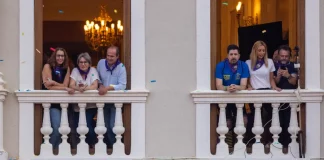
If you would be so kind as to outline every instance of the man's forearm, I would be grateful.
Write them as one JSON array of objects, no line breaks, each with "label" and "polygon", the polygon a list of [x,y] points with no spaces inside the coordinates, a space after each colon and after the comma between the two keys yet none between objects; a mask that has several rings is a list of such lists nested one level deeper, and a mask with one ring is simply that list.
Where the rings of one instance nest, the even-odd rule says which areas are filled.
[{"label": "man's forearm", "polygon": [[280,81],[281,77],[280,76],[276,76],[278,77],[275,77],[275,82],[277,85]]},{"label": "man's forearm", "polygon": [[297,82],[297,78],[295,77],[290,76],[288,79],[288,82],[293,85],[296,85]]},{"label": "man's forearm", "polygon": [[238,85],[240,86],[236,89],[240,91],[241,90],[245,90],[246,89],[246,85]]},{"label": "man's forearm", "polygon": [[217,86],[217,90],[220,90],[227,91],[227,86],[219,85]]}]

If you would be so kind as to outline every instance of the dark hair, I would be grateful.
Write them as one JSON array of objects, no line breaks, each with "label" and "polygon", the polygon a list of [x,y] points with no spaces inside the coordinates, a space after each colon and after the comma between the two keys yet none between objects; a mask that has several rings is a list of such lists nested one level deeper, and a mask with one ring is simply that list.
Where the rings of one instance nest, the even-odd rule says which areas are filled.
[{"label": "dark hair", "polygon": [[289,52],[289,56],[291,56],[291,51],[292,51],[290,47],[287,45],[282,45],[278,47],[278,56],[280,54],[280,50],[284,50]]},{"label": "dark hair", "polygon": [[63,51],[64,55],[64,61],[61,67],[63,67],[65,69],[69,68],[69,61],[66,50],[62,48],[58,48],[60,47],[56,48],[54,52],[53,52],[51,56],[48,60],[47,62],[52,68],[58,66],[57,62],[56,61],[56,55],[58,51]]},{"label": "dark hair", "polygon": [[231,49],[232,50],[238,50],[238,53],[240,53],[240,50],[238,46],[234,44],[230,44],[227,48],[227,53],[229,53]]},{"label": "dark hair", "polygon": [[116,56],[119,56],[120,55],[120,51],[118,47],[113,45],[107,48],[107,52],[108,54],[108,50],[111,49],[115,49],[116,51]]}]

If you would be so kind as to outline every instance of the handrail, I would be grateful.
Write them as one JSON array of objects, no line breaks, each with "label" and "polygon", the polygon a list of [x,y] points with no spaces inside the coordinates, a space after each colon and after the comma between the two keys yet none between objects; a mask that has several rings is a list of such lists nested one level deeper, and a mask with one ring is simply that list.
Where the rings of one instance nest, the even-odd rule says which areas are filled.
[{"label": "handrail", "polygon": [[14,91],[17,97],[19,102],[32,103],[108,103],[106,102],[113,103],[145,103],[148,97],[149,91],[145,90],[132,90],[114,91],[110,91],[106,93],[108,94],[103,95],[99,95],[97,90],[85,91],[84,93],[76,92],[72,95],[67,93],[66,91],[50,90],[28,90],[26,91]]},{"label": "handrail", "polygon": [[[282,103],[286,102],[299,103],[315,103],[322,102],[324,93],[324,90],[320,89],[300,89],[298,93],[298,90],[283,90],[279,92],[274,90],[255,90],[247,91],[249,90],[238,91],[234,93],[229,93],[228,91],[212,90],[206,90],[202,91],[198,90],[192,91],[191,94],[193,98],[194,103]],[[300,99],[298,99],[297,95],[299,93]]]}]

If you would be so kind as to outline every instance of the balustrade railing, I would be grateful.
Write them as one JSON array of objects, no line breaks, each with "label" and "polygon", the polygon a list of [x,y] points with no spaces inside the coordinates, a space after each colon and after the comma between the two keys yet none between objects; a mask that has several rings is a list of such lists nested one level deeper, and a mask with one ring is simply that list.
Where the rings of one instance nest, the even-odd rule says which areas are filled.
[{"label": "balustrade railing", "polygon": [[[289,158],[299,158],[300,154],[299,149],[299,145],[297,141],[297,135],[300,130],[297,114],[299,108],[299,104],[306,103],[306,107],[312,107],[312,104],[317,104],[322,102],[323,90],[284,90],[280,92],[268,90],[240,91],[235,93],[231,93],[223,91],[195,91],[191,92],[196,108],[197,113],[196,118],[196,150],[197,158]],[[253,103],[255,108],[254,115],[254,124],[252,130],[254,134],[255,143],[252,144],[252,153],[247,153],[247,145],[242,140],[246,132],[246,128],[244,124],[243,112],[244,104],[248,103]],[[278,141],[282,128],[280,127],[279,114],[283,108],[281,108],[283,104],[287,104],[287,106],[291,108],[288,131],[291,135],[292,142],[288,145],[288,153],[282,153],[282,144]],[[272,114],[272,119],[268,122],[271,126],[270,131],[272,134],[273,141],[270,145],[270,153],[265,153],[265,146],[260,142],[261,136],[265,129],[262,123],[262,114],[261,116],[262,103],[272,103]],[[237,110],[236,123],[234,131],[237,136],[237,142],[232,150],[229,149],[229,145],[225,141],[226,135],[229,131],[226,118],[226,105],[235,103]],[[216,147],[216,154],[212,155],[210,151],[210,104],[216,104],[219,106],[218,125],[216,131],[219,135],[218,143]],[[306,144],[308,138],[316,138],[320,141],[320,137],[310,137],[308,133],[306,140]],[[317,129],[312,132],[320,132],[320,126]]]},{"label": "balustrade railing", "polygon": [[[63,159],[67,158],[84,159],[131,158],[145,158],[145,103],[148,95],[148,91],[136,91],[132,90],[124,91],[112,91],[103,96],[98,95],[98,91],[87,91],[83,93],[77,93],[70,95],[65,91],[47,91],[39,90],[31,91],[16,91],[19,103],[20,116],[19,133],[20,140],[19,141],[19,157],[22,159]],[[104,119],[104,103],[114,104],[116,111],[115,121],[113,131],[116,135],[116,141],[113,145],[112,154],[107,154],[107,145],[103,142],[104,135],[107,131]],[[80,143],[77,144],[77,151],[75,155],[72,155],[71,148],[71,144],[67,143],[68,135],[71,131],[68,119],[68,107],[70,103],[77,103],[80,110],[79,113],[79,121],[76,129],[78,134],[80,135]],[[89,145],[85,142],[86,136],[89,130],[87,126],[86,117],[86,103],[95,103],[98,109],[97,114],[97,118],[95,130],[98,140],[94,147],[94,154],[90,154],[89,149]],[[59,145],[58,154],[54,155],[52,145],[49,140],[50,136],[53,131],[51,125],[50,108],[52,103],[59,103],[61,108],[61,119],[60,126],[58,130],[61,135],[62,141]],[[44,109],[42,126],[40,131],[43,135],[44,142],[41,145],[40,155],[35,157],[33,148],[34,144],[34,123],[33,118],[34,108],[34,104],[42,104]],[[131,135],[131,151],[130,155],[125,155],[125,147],[122,141],[122,135],[125,130],[123,123],[122,108],[124,103],[131,103],[132,110],[131,115],[132,130]]]}]

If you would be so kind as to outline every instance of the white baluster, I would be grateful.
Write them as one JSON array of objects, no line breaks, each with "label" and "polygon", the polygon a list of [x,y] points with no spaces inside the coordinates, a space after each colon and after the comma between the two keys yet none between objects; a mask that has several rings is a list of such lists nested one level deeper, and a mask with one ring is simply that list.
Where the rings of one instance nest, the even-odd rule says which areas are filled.
[{"label": "white baluster", "polygon": [[122,156],[125,155],[124,148],[125,148],[123,143],[121,142],[122,134],[124,133],[125,129],[123,126],[122,115],[122,109],[121,111],[123,104],[121,103],[115,103],[116,111],[115,122],[115,126],[113,127],[113,131],[116,135],[116,142],[117,143],[113,144],[113,151],[112,155],[118,156]]},{"label": "white baluster", "polygon": [[235,144],[234,148],[234,152],[232,156],[230,157],[237,158],[244,158],[245,156],[244,154],[246,146],[243,142],[243,135],[246,131],[246,128],[244,126],[243,114],[243,110],[244,104],[236,104],[237,110],[236,125],[234,129],[234,131],[237,135],[238,142]]},{"label": "white baluster", "polygon": [[252,156],[256,158],[262,158],[266,157],[266,154],[264,152],[264,145],[260,142],[261,136],[262,132],[263,134],[264,129],[262,125],[261,114],[261,108],[262,104],[256,104],[258,103],[254,104],[255,110],[254,125],[252,129],[252,131],[255,135],[256,142],[252,147]]},{"label": "white baluster", "polygon": [[285,156],[282,151],[282,144],[280,144],[278,140],[279,136],[279,135],[282,131],[282,128],[280,127],[279,116],[278,107],[279,109],[280,104],[274,104],[273,102],[272,107],[273,108],[272,115],[272,120],[271,124],[270,131],[273,135],[273,142],[271,146],[270,145],[271,153],[274,155],[271,157],[279,158]]},{"label": "white baluster", "polygon": [[296,140],[297,136],[298,133],[300,129],[298,125],[297,116],[297,110],[298,104],[296,103],[290,103],[291,111],[290,123],[288,129],[288,131],[291,135],[292,142],[289,145],[289,149],[293,157],[299,157],[299,146]]},{"label": "white baluster", "polygon": [[85,109],[86,105],[86,103],[79,103],[78,105],[80,109],[79,114],[79,121],[77,129],[78,134],[79,132],[80,138],[80,142],[77,147],[77,155],[80,156],[89,156],[89,149],[88,145],[85,141],[86,136],[85,136],[88,132],[89,130],[87,126],[86,117]]},{"label": "white baluster", "polygon": [[62,109],[61,119],[60,128],[59,126],[59,131],[62,136],[62,142],[59,147],[59,155],[62,156],[71,156],[70,146],[68,142],[67,143],[68,136],[67,136],[70,132],[71,130],[69,126],[68,119],[67,111],[68,105],[67,103],[61,103],[60,105]]},{"label": "white baluster", "polygon": [[43,121],[42,126],[40,130],[41,132],[44,136],[44,142],[42,145],[41,143],[40,156],[46,156],[53,155],[52,149],[52,145],[49,141],[50,137],[49,135],[51,134],[53,130],[51,126],[50,117],[50,113],[49,109],[51,105],[50,103],[43,103],[42,105],[44,109]]},{"label": "white baluster", "polygon": [[220,109],[219,117],[219,121],[218,126],[216,130],[219,135],[220,141],[217,145],[216,148],[216,156],[222,158],[223,158],[229,155],[229,150],[228,146],[225,142],[225,135],[228,131],[229,130],[226,123],[226,118],[225,109],[227,105],[228,104],[218,104],[218,105]]},{"label": "white baluster", "polygon": [[97,103],[98,112],[97,117],[97,123],[95,129],[95,131],[98,136],[98,142],[95,146],[95,155],[98,156],[106,156],[107,154],[106,144],[103,141],[104,136],[103,136],[106,132],[107,130],[105,126],[104,119],[103,110],[104,104],[102,103]]}]

